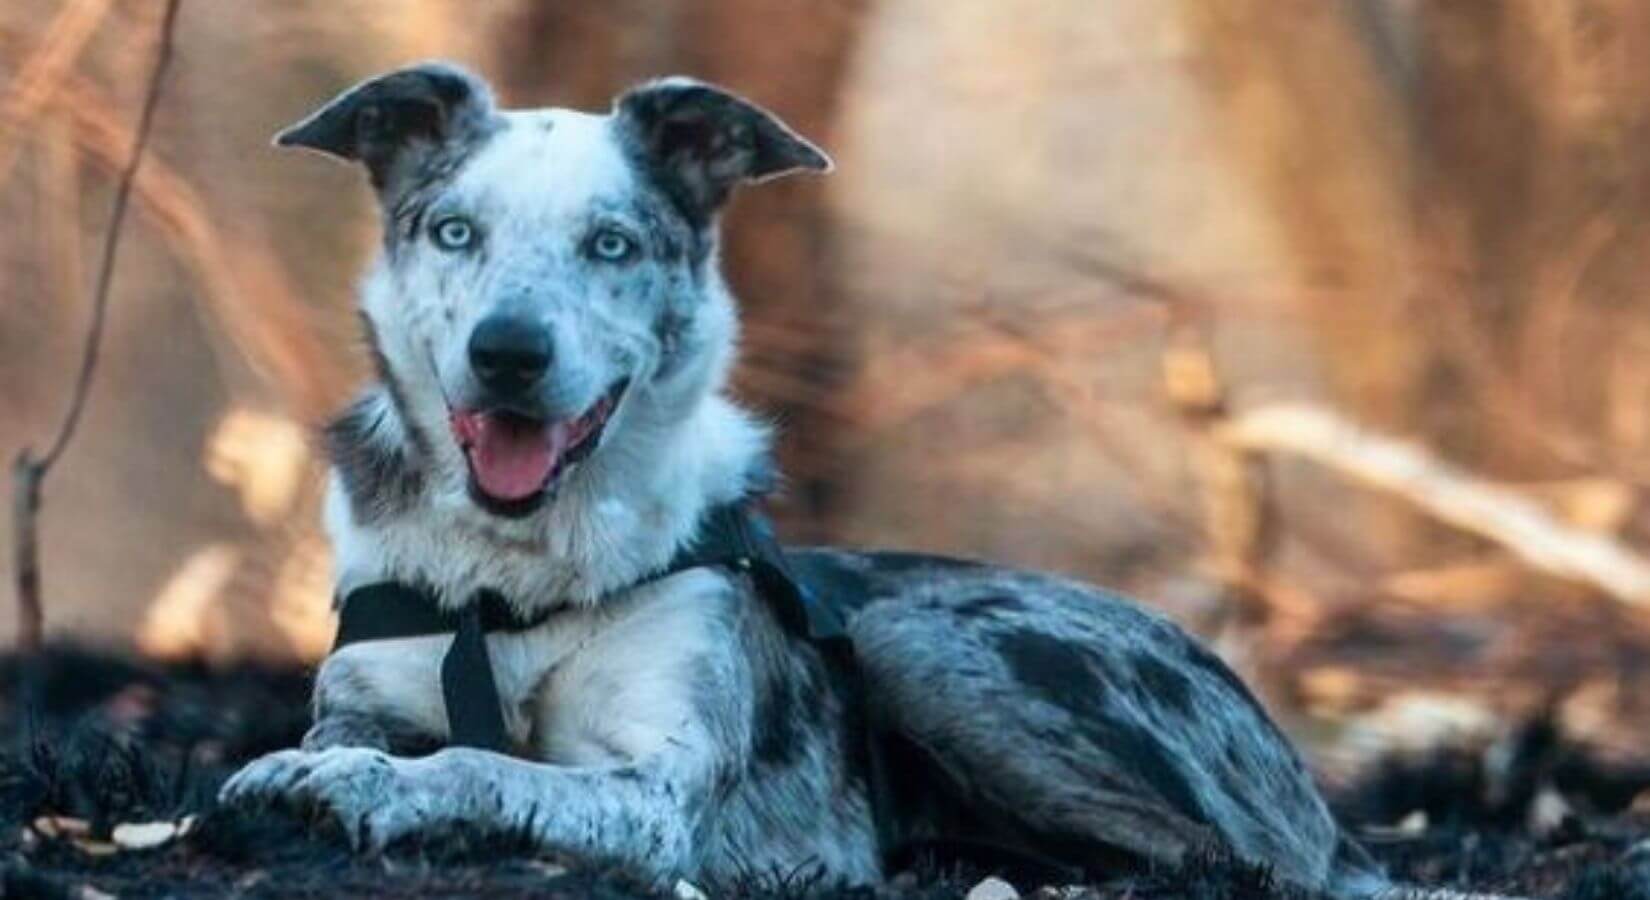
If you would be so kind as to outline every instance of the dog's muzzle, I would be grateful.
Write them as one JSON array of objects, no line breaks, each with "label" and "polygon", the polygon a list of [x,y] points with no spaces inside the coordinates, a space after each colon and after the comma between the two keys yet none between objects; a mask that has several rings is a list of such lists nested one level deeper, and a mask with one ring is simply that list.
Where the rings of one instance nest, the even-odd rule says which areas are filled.
[{"label": "dog's muzzle", "polygon": [[621,378],[582,414],[570,419],[549,420],[507,405],[450,412],[450,429],[464,454],[469,471],[469,487],[472,498],[483,508],[495,514],[510,517],[526,516],[540,507],[562,477],[598,447],[606,427],[630,381]]}]

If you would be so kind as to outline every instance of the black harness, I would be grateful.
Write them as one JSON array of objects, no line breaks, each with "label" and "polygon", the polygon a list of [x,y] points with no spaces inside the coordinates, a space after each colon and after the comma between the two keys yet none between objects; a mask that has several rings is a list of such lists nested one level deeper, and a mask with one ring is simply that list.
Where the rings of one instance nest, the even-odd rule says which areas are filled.
[{"label": "black harness", "polygon": [[[857,734],[850,744],[862,757],[873,821],[885,861],[904,864],[926,849],[944,858],[971,858],[1039,874],[1042,880],[1071,880],[1071,869],[1017,841],[952,839],[918,840],[902,833],[900,809],[910,806],[911,796],[936,797],[946,792],[925,783],[919,774],[932,766],[905,764],[869,720],[862,676],[845,630],[846,612],[856,608],[867,599],[828,572],[809,570],[810,579],[799,577],[764,518],[746,500],[715,507],[701,526],[698,537],[663,568],[638,580],[625,590],[697,568],[720,568],[748,575],[758,595],[792,637],[817,647],[849,711],[848,727]],[[461,610],[444,609],[435,590],[399,582],[377,582],[349,591],[343,598],[334,650],[365,641],[451,634],[455,637],[441,664],[441,684],[452,744],[508,753],[510,745],[485,635],[526,631],[544,623],[554,610],[522,616],[497,591],[481,590]],[[899,786],[890,780],[890,765],[901,768]]]},{"label": "black harness", "polygon": [[[498,592],[484,588],[462,609],[444,609],[436,592],[426,587],[397,582],[378,582],[351,590],[343,599],[334,651],[362,641],[454,634],[453,641],[441,664],[441,684],[453,744],[508,753],[509,741],[485,638],[488,633],[522,633],[546,622],[553,609],[522,617]],[[677,554],[665,567],[639,580],[625,590],[693,569],[720,568],[748,574],[757,592],[792,636],[819,646],[837,675],[857,690],[857,675],[841,612],[815,596],[793,573],[767,521],[743,502],[721,505],[710,512],[695,541]]]},{"label": "black harness", "polygon": [[[748,575],[757,593],[791,636],[817,647],[850,709],[850,725],[862,735],[855,743],[863,750],[874,823],[884,849],[898,841],[895,821],[886,798],[891,795],[883,755],[866,719],[861,678],[845,628],[842,609],[863,599],[816,593],[794,573],[767,520],[750,508],[749,502],[735,502],[712,509],[694,540],[661,569],[635,582],[625,590],[697,568],[721,568]],[[519,633],[543,624],[554,611],[548,610],[522,617],[496,590],[483,589],[463,609],[444,609],[435,590],[399,582],[378,582],[351,590],[343,598],[334,650],[363,641],[451,634],[455,636],[441,664],[441,684],[452,744],[506,753],[510,743],[485,638],[490,633]]]}]

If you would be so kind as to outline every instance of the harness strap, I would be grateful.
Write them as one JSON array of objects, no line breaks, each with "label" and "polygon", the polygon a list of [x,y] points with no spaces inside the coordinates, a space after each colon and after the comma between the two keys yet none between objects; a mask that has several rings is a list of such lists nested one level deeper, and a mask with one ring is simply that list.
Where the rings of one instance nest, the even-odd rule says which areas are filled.
[{"label": "harness strap", "polygon": [[435,591],[401,582],[377,582],[353,589],[344,596],[334,650],[357,642],[456,633],[468,611],[475,610],[484,633],[527,631],[548,620],[551,611],[540,611],[531,616],[522,616],[495,590],[478,591],[473,602],[462,609],[452,610],[443,608]]},{"label": "harness strap", "polygon": [[521,617],[497,591],[478,591],[472,602],[457,610],[442,608],[437,594],[429,589],[398,582],[378,582],[350,591],[343,600],[334,651],[353,643],[389,639],[452,634],[454,638],[441,664],[441,685],[453,745],[507,752],[508,735],[485,639],[487,633],[525,631],[547,620],[549,612]]},{"label": "harness strap", "polygon": [[[428,587],[400,582],[377,582],[353,589],[343,597],[334,651],[357,642],[424,636],[455,635],[440,667],[443,693],[452,744],[508,752],[509,742],[485,639],[486,634],[523,632],[542,624],[553,613],[549,609],[523,617],[496,591],[485,588],[460,609],[444,608],[437,593]],[[768,523],[743,502],[720,505],[710,511],[694,539],[664,567],[621,590],[627,590],[693,569],[718,567],[749,574],[758,593],[792,635],[820,645],[841,644],[831,655],[849,653],[842,616],[815,597],[790,569]]]},{"label": "harness strap", "polygon": [[480,604],[470,604],[464,609],[452,644],[442,661],[441,676],[443,697],[453,744],[503,752],[508,748],[509,740],[493,670],[490,660],[480,613]]},{"label": "harness strap", "polygon": [[821,601],[791,569],[768,521],[743,503],[721,505],[712,511],[701,526],[695,540],[681,551],[664,570],[639,582],[646,583],[694,568],[719,567],[749,573],[757,592],[775,613],[783,626],[794,636],[818,643],[847,639],[844,619],[835,608]]},{"label": "harness strap", "polygon": [[[854,743],[864,751],[871,807],[881,848],[892,848],[899,842],[890,813],[893,794],[882,749],[872,732],[864,699],[863,679],[847,635],[843,615],[794,573],[768,522],[743,501],[716,506],[706,517],[695,538],[663,568],[620,590],[630,589],[696,568],[722,568],[747,574],[758,594],[790,635],[815,645],[841,686],[860,735]],[[483,589],[460,609],[444,609],[437,593],[428,587],[396,582],[378,582],[350,590],[342,599],[335,650],[363,641],[452,634],[454,639],[441,664],[441,683],[452,745],[508,753],[509,739],[485,637],[490,633],[520,633],[544,623],[554,611],[548,610],[522,617],[497,590]]]}]

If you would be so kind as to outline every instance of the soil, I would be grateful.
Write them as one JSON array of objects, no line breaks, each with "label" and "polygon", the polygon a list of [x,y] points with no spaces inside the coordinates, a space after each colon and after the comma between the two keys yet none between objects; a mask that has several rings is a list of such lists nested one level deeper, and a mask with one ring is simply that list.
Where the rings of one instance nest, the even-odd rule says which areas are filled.
[{"label": "soil", "polygon": [[[240,764],[267,751],[294,745],[307,725],[308,673],[300,669],[243,666],[163,665],[71,646],[56,646],[27,661],[0,660],[0,897],[460,897],[636,898],[656,896],[623,874],[529,855],[486,838],[460,839],[371,859],[352,857],[325,826],[281,815],[237,813],[214,806],[215,788]],[[1392,759],[1331,798],[1343,820],[1398,879],[1434,886],[1568,900],[1650,900],[1650,815],[1635,812],[1631,802],[1650,782],[1650,770],[1601,761],[1566,743],[1547,725],[1537,721],[1494,749],[1442,749],[1420,758]],[[1173,869],[1127,873],[1086,886],[1017,885],[1027,896],[1145,900],[1154,898],[1312,900],[1310,896],[1275,884],[1265,871],[1216,854],[1194,856]],[[846,893],[846,897],[959,898],[989,872],[927,866],[900,874],[884,888]],[[152,850],[122,850],[109,842],[117,824],[180,820],[194,816],[187,835]],[[796,897],[818,893],[818,886],[800,875],[702,887],[712,896]],[[85,821],[85,836],[49,836],[30,826],[46,815]]]}]

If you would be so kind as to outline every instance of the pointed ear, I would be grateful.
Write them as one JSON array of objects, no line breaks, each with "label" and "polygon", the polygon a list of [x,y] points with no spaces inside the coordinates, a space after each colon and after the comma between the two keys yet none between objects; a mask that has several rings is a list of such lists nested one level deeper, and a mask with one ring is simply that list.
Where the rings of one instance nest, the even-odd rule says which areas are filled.
[{"label": "pointed ear", "polygon": [[651,82],[624,93],[615,103],[614,116],[645,167],[691,218],[703,220],[714,214],[737,183],[760,181],[801,170],[828,172],[833,164],[823,152],[763,108],[723,89],[690,79],[677,77]]},{"label": "pointed ear", "polygon": [[405,161],[484,138],[494,127],[494,103],[488,85],[478,77],[452,64],[433,62],[389,72],[356,85],[276,136],[276,145],[303,147],[361,163],[368,169],[375,187],[384,192],[406,168]]}]

